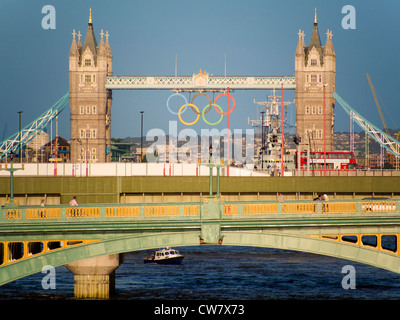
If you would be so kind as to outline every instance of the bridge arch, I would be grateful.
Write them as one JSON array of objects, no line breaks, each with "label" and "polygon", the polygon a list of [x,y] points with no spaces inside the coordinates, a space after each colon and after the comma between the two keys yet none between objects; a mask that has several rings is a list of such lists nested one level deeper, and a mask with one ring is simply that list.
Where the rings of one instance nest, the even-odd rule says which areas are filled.
[{"label": "bridge arch", "polygon": [[[173,247],[188,246],[196,246],[200,245],[198,232],[194,231],[180,232],[148,233],[139,235],[120,237],[98,241],[71,248],[57,250],[35,257],[35,256],[12,263],[2,267],[0,285],[5,284],[41,271],[44,265],[50,265],[55,267],[82,260],[112,254],[152,249],[169,246]],[[358,246],[349,243],[337,242],[308,236],[279,233],[268,233],[256,231],[230,231],[221,233],[223,240],[222,245],[239,246],[259,247],[298,251],[333,257],[357,262],[388,270],[400,274],[400,256],[391,253]]]}]

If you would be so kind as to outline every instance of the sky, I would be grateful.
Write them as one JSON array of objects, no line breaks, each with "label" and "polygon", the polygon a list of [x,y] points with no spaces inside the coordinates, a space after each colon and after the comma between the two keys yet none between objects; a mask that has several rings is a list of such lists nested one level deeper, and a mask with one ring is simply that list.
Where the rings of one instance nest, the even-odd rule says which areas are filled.
[{"label": "sky", "polygon": [[[370,75],[379,99],[388,128],[400,128],[400,118],[397,95],[399,86],[400,62],[400,0],[375,1],[369,0],[358,1],[286,0],[279,1],[259,0],[184,0],[113,1],[95,0],[46,1],[36,0],[0,0],[0,27],[1,33],[0,56],[2,76],[0,80],[1,99],[0,108],[0,141],[18,131],[19,125],[18,111],[22,111],[22,128],[36,119],[69,90],[68,59],[73,29],[86,36],[89,11],[92,7],[93,26],[99,44],[101,30],[108,31],[113,60],[113,74],[119,76],[174,76],[177,56],[177,75],[188,76],[199,72],[200,68],[216,76],[224,76],[226,59],[226,74],[234,76],[294,76],[294,54],[297,46],[299,29],[304,30],[306,46],[309,43],[314,21],[314,8],[317,8],[318,26],[322,45],[325,45],[327,28],[333,31],[333,43],[336,54],[336,92],[371,123],[383,128],[382,123],[367,80],[366,73]],[[167,90],[114,90],[112,106],[112,138],[140,137],[140,111],[144,111],[144,132],[158,127],[168,134],[169,121],[177,121],[178,130],[186,128],[177,117],[167,110],[166,103],[172,92]],[[250,129],[249,119],[259,118],[256,101],[264,101],[272,92],[268,90],[236,90],[233,94],[237,107],[230,117],[230,128]],[[335,131],[349,131],[350,120],[337,102],[335,112]],[[66,139],[70,138],[70,111],[68,106],[59,117],[58,132]],[[45,5],[51,5],[56,9],[55,29],[42,29],[42,19],[47,15],[41,11]],[[356,11],[355,29],[344,29],[341,22],[346,15],[341,9],[346,5],[353,5]],[[288,124],[294,125],[296,107],[293,103],[288,106]],[[191,128],[200,134],[200,129],[211,129],[201,120]],[[284,91],[284,101],[294,101],[294,91]],[[204,97],[195,102],[201,108],[208,103]],[[171,108],[179,108],[181,101],[171,99]],[[217,128],[222,130],[227,125],[225,117]],[[219,117],[209,114],[209,122],[216,121]],[[187,112],[186,121],[193,120]],[[294,134],[294,128],[285,127]]]}]

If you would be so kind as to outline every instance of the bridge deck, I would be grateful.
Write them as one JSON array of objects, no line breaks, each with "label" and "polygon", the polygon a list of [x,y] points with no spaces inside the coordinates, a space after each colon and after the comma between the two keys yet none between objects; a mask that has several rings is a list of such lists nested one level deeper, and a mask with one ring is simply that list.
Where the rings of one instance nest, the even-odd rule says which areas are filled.
[{"label": "bridge deck", "polygon": [[[73,207],[65,205],[0,207],[0,270],[0,285],[27,275],[40,271],[44,262],[56,266],[102,255],[168,246],[185,246],[204,244],[247,245],[305,251],[367,263],[400,273],[400,217],[399,213],[400,199],[376,201],[357,200],[347,201],[293,201],[237,202],[214,198],[198,202],[119,204],[90,204]],[[375,237],[375,243],[366,242],[365,237]]]}]

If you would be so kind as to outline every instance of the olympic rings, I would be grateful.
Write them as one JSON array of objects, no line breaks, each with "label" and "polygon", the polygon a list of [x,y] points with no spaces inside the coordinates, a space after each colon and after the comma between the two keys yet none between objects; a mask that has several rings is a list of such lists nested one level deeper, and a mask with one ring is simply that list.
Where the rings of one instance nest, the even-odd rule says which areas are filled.
[{"label": "olympic rings", "polygon": [[[214,103],[212,103],[210,97],[203,93],[199,93],[193,96],[189,104],[185,96],[180,93],[176,92],[170,96],[167,100],[167,107],[169,111],[173,114],[178,116],[181,122],[186,125],[193,125],[197,123],[201,115],[205,123],[209,125],[218,125],[222,120],[224,115],[228,115],[232,113],[235,108],[236,104],[235,100],[231,94],[227,93],[221,93],[215,98]],[[174,95],[181,96],[185,100],[185,104],[182,105],[177,113],[171,110],[169,105],[169,101]],[[231,97],[233,104],[232,109],[228,110],[227,112],[223,112],[223,108],[216,103],[218,99],[223,96],[228,96],[228,104]],[[199,95],[203,95],[209,100],[209,104],[205,106],[201,113],[198,107],[193,103],[194,99]],[[187,122],[182,119],[182,113],[187,110],[187,106],[190,106],[194,113],[197,115],[195,120],[191,122]],[[215,122],[210,122],[205,118],[205,114],[209,112],[212,106],[213,106],[216,111],[220,114],[220,119]]]},{"label": "olympic rings", "polygon": [[[182,123],[186,125],[191,125],[196,124],[200,117],[200,113],[199,110],[197,106],[191,103],[188,103],[186,106],[184,103],[179,110],[178,115],[179,118]],[[185,106],[185,109],[187,105],[193,107],[197,110],[197,118],[193,122],[189,123],[182,120],[181,114],[182,110]]]},{"label": "olympic rings", "polygon": [[[207,121],[204,115],[206,113],[209,111],[211,107],[211,104],[210,104],[206,106],[205,107],[202,112],[202,117],[205,123],[207,123],[209,125],[215,125],[219,124],[222,120],[223,119],[223,115],[224,114],[220,113],[221,115],[220,119],[216,122],[212,123]],[[221,112],[223,111],[222,107],[216,104],[212,104],[212,106],[217,107],[219,108]],[[206,112],[205,111],[208,106],[208,111]]]},{"label": "olympic rings", "polygon": [[[233,97],[233,96],[228,93],[222,93],[215,98],[214,103],[214,108],[219,114],[224,115],[229,115],[235,109],[236,103]],[[217,100],[222,96],[228,96],[228,101],[230,97],[231,99],[232,97],[233,105],[232,109],[226,112],[218,111],[215,105]]]},{"label": "olympic rings", "polygon": [[188,104],[187,100],[185,96],[177,92],[173,94],[167,99],[167,107],[170,112],[175,115],[177,115],[181,112],[176,113],[171,110],[169,106],[169,101],[173,96],[177,95],[183,97],[183,98],[185,101],[185,110],[182,111],[182,112],[186,111],[186,106],[187,108]]},{"label": "olympic rings", "polygon": [[[206,97],[209,101],[209,105],[208,105],[209,107],[207,111],[204,113],[208,113],[210,111],[212,102],[210,97],[207,95],[203,93],[197,93],[199,94],[194,95],[190,102],[191,103],[193,103],[194,99],[198,96],[201,95]],[[194,107],[191,107],[194,112],[196,113],[196,111],[192,108]]]}]

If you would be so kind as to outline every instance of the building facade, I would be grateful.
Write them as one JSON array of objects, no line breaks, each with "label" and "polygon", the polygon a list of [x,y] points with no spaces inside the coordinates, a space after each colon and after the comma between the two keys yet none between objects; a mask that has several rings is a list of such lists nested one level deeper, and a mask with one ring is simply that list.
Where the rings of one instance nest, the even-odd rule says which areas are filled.
[{"label": "building facade", "polygon": [[[91,12],[84,44],[81,43],[81,34],[73,32],[73,38],[69,55],[69,84],[71,133],[71,144],[74,150],[70,150],[73,157],[72,161],[76,163],[82,162],[86,163],[107,162],[111,162],[111,113],[112,91],[105,88],[106,76],[112,74],[112,56],[108,38],[108,31],[104,34],[102,29],[100,34],[101,38],[98,46],[94,31]],[[76,35],[79,39],[76,43]]]},{"label": "building facade", "polygon": [[317,14],[315,11],[314,25],[309,44],[307,47],[304,42],[304,32],[300,30],[298,34],[299,38],[295,54],[295,75],[296,85],[295,94],[297,135],[300,136],[302,143],[308,143],[311,151],[330,151],[334,150],[334,111],[335,101],[333,95],[335,88],[336,64],[336,58],[332,40],[332,32],[328,30],[326,34],[327,38],[325,46],[321,46],[317,21]]}]

